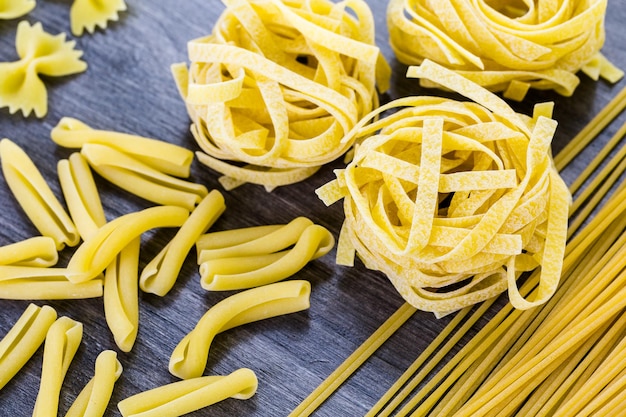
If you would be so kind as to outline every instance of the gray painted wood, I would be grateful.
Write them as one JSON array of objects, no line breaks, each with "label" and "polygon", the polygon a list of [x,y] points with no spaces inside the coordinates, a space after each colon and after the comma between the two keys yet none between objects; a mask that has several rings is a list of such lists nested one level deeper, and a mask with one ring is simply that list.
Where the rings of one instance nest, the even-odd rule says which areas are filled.
[{"label": "gray painted wood", "polygon": [[[10,115],[6,109],[0,110],[0,136],[15,140],[33,158],[55,192],[60,196],[55,163],[73,151],[57,147],[49,138],[49,132],[62,116],[74,116],[97,128],[112,129],[160,139],[198,149],[189,132],[189,121],[170,74],[169,65],[186,60],[186,41],[209,33],[223,6],[218,0],[150,1],[128,0],[128,10],[105,30],[75,39],[89,66],[86,73],[67,77],[46,79],[49,95],[49,114],[43,119]],[[226,374],[240,367],[252,368],[259,377],[259,391],[250,401],[228,400],[191,415],[285,416],[403,303],[385,277],[358,264],[353,269],[334,265],[334,252],[310,264],[293,278],[309,280],[312,284],[311,307],[308,311],[251,324],[220,334],[213,343],[205,374]],[[193,255],[187,261],[172,292],[163,298],[146,294],[140,295],[140,328],[137,343],[130,353],[118,352],[125,370],[116,386],[107,416],[119,416],[116,403],[129,395],[177,380],[166,370],[170,353],[181,338],[191,329],[206,310],[230,293],[208,293],[201,289]],[[317,412],[318,416],[363,415],[446,324],[446,319],[437,320],[429,313],[418,313]],[[332,170],[342,165],[335,161],[307,181],[266,193],[261,187],[249,185],[225,193],[227,210],[214,226],[214,231],[255,225],[284,223],[302,214],[338,233],[343,216],[340,204],[326,208],[313,193],[316,188],[333,178]],[[59,415],[63,415],[81,388],[92,375],[95,357],[104,349],[117,349],[104,320],[102,299],[70,301],[36,302],[54,306],[60,315],[67,315],[84,323],[84,339],[71,366],[61,394]],[[560,122],[553,147],[556,152],[626,84],[625,80],[613,86],[584,77],[573,98],[563,98],[549,92],[531,92],[524,103],[512,104],[527,115],[535,102],[555,100],[555,118]],[[30,416],[39,385],[42,348],[0,393],[0,414],[6,416]],[[438,94],[420,89],[415,80],[404,79],[406,67],[396,62],[386,40],[385,2],[369,1],[376,17],[377,41],[394,69],[392,88],[382,100],[414,94]],[[0,244],[10,243],[36,234],[7,189],[4,179],[0,177]],[[626,5],[615,0],[608,5],[605,54],[617,65],[626,69],[623,23],[626,19]],[[45,30],[52,33],[69,32],[70,0],[41,0],[25,20],[42,22]],[[150,205],[98,179],[107,216],[111,218]],[[0,61],[15,61],[14,37],[18,21],[0,21]],[[5,334],[26,307],[29,301],[0,300],[0,336]],[[163,246],[171,234],[167,230],[145,235],[141,255],[142,266]],[[191,179],[221,190],[216,174],[194,162]],[[563,174],[568,182],[582,169],[600,145],[595,143]],[[614,123],[600,138],[607,138],[618,126]],[[63,251],[61,263],[66,262],[72,251]]]}]

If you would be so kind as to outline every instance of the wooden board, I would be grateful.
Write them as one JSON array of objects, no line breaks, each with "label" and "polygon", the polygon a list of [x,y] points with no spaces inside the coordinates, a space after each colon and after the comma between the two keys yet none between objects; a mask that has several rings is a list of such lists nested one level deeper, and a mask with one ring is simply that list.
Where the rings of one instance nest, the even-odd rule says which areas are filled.
[{"label": "wooden board", "polygon": [[[95,128],[114,130],[157,138],[198,150],[189,132],[189,120],[170,74],[170,64],[186,61],[186,41],[208,34],[223,7],[218,0],[168,0],[150,1],[128,0],[128,9],[109,29],[75,39],[89,66],[87,72],[74,76],[45,79],[49,94],[49,114],[42,120],[0,110],[0,136],[14,140],[31,156],[57,195],[61,195],[56,175],[56,162],[74,151],[56,146],[49,138],[50,130],[63,115],[79,118]],[[309,280],[312,285],[311,308],[307,311],[243,326],[218,335],[212,346],[205,374],[227,374],[242,366],[253,369],[259,377],[258,393],[248,401],[231,399],[191,415],[283,416],[288,414],[404,302],[382,274],[366,270],[360,263],[352,268],[336,266],[333,252],[310,264],[293,278]],[[167,372],[168,360],[173,348],[210,307],[231,293],[210,293],[201,289],[194,255],[190,255],[172,292],[163,298],[147,294],[140,294],[140,328],[136,345],[130,353],[118,352],[124,371],[116,387],[106,415],[119,416],[116,403],[132,394],[178,380]],[[319,416],[363,415],[446,324],[447,319],[436,320],[431,313],[418,312],[317,412]],[[225,194],[227,209],[212,230],[224,230],[256,225],[285,223],[297,216],[306,216],[337,234],[344,218],[340,203],[326,208],[313,191],[334,177],[332,170],[341,166],[340,160],[323,168],[313,178],[296,185],[279,188],[271,193],[258,186],[246,185]],[[104,320],[102,299],[36,303],[53,305],[60,315],[69,316],[84,323],[84,338],[66,378],[60,398],[59,415],[63,415],[83,385],[92,377],[94,360],[101,350],[117,348]],[[624,80],[615,85],[592,81],[583,75],[581,84],[572,98],[564,98],[549,92],[531,92],[524,103],[514,103],[517,110],[529,114],[534,102],[555,101],[555,118],[560,122],[553,147],[556,152],[626,84]],[[0,393],[0,414],[6,416],[30,416],[38,390],[43,352],[42,348]],[[369,0],[377,24],[377,42],[394,69],[392,87],[383,100],[414,94],[439,94],[434,90],[420,90],[416,81],[403,78],[407,67],[396,62],[388,43],[385,22],[386,2]],[[0,177],[0,246],[38,234],[10,194],[4,179]],[[607,36],[604,53],[614,64],[626,69],[626,45],[622,23],[626,20],[626,3],[610,1],[606,20]],[[41,22],[48,33],[69,32],[69,0],[40,0],[34,10],[24,18],[32,23]],[[98,179],[108,219],[151,205]],[[0,22],[0,61],[16,61],[14,41],[18,20]],[[0,300],[0,336],[5,334],[30,302]],[[144,266],[173,234],[170,229],[144,235],[140,266]],[[190,179],[220,190],[216,174],[195,162]],[[594,144],[562,174],[569,183],[601,145]],[[617,128],[615,123],[601,137],[606,138]],[[72,251],[63,251],[61,263],[66,262]]]}]

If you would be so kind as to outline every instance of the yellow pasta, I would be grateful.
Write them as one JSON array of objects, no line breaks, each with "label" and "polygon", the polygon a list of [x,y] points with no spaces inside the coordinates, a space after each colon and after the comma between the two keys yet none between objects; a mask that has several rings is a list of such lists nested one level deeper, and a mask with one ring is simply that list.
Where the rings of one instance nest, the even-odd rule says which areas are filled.
[{"label": "yellow pasta", "polygon": [[374,41],[374,20],[368,5],[363,0],[347,0],[336,3],[326,0],[312,2],[303,0],[288,2],[277,0],[224,0],[226,8],[215,25],[211,35],[188,42],[190,66],[178,63],[172,67],[173,74],[192,121],[192,132],[202,151],[197,154],[199,161],[222,174],[221,184],[229,189],[246,182],[264,185],[268,189],[304,180],[314,174],[320,166],[341,156],[353,144],[340,141],[360,118],[378,105],[377,82],[380,90],[385,90],[389,81],[389,68]]},{"label": "yellow pasta", "polygon": [[163,227],[180,227],[189,216],[189,212],[183,208],[171,206],[157,206],[123,215],[109,222],[100,228],[98,232],[81,244],[68,262],[68,278],[73,282],[83,282],[94,278],[99,275],[128,244],[143,233],[151,229]]},{"label": "yellow pasta", "polygon": [[[334,237],[327,229],[319,225],[309,224],[296,236],[292,236],[288,239],[283,238],[288,234],[290,225],[283,226],[269,234],[259,238],[228,247],[200,250],[200,268],[201,284],[204,289],[216,291],[243,289],[261,286],[279,281],[293,275],[301,269],[310,261],[326,254],[334,247]],[[301,219],[304,224],[308,223],[305,218],[298,218],[289,224],[293,225]],[[237,230],[227,231],[233,234],[250,232],[244,230]],[[223,236],[226,232],[215,232]],[[220,238],[216,237],[212,240],[218,242]]]},{"label": "yellow pasta", "polygon": [[107,27],[108,21],[117,21],[119,12],[126,10],[126,5],[124,0],[74,0],[70,10],[71,33],[76,36],[81,36],[85,30],[89,33],[93,33],[97,27],[104,29]]},{"label": "yellow pasta", "polygon": [[178,205],[191,211],[200,200],[207,195],[208,191],[204,185],[183,180],[161,172],[132,157],[105,145],[93,143],[87,143],[82,146],[81,153],[87,160],[90,166],[99,174],[110,182],[131,193],[158,204],[167,205]]},{"label": "yellow pasta", "polygon": [[65,417],[103,417],[111,397],[115,383],[122,373],[122,366],[118,359],[115,351],[109,350],[105,350],[99,354],[96,359],[94,376],[86,385],[75,400],[65,415]]},{"label": "yellow pasta", "polygon": [[0,266],[0,299],[34,300],[73,299],[93,298],[103,296],[102,279],[93,279],[87,282],[74,283],[68,279],[73,273],[65,268],[48,268],[8,265],[10,266]]},{"label": "yellow pasta", "polygon": [[36,0],[2,0],[0,3],[0,19],[14,19],[22,16],[30,12],[36,5]]},{"label": "yellow pasta", "polygon": [[67,117],[63,117],[51,131],[51,139],[60,146],[71,148],[81,148],[86,144],[94,144],[105,145],[130,156],[163,173],[179,177],[188,177],[190,173],[190,167],[193,160],[193,152],[183,147],[160,140],[124,133],[113,131],[94,129],[78,119]]},{"label": "yellow pasta", "polygon": [[[550,155],[550,145],[556,126],[555,121],[543,115],[546,108],[538,108],[533,119],[516,113],[500,98],[467,79],[429,60],[413,70],[414,75],[434,81],[473,100],[465,102],[433,97],[408,97],[395,100],[373,112],[354,130],[354,135],[362,140],[347,168],[337,172],[337,179],[318,190],[320,197],[328,204],[343,196],[346,217],[342,230],[346,237],[339,242],[350,247],[337,249],[348,265],[355,250],[368,268],[383,271],[403,297],[415,307],[442,315],[490,298],[508,289],[510,299],[515,307],[525,309],[544,303],[554,292],[558,283],[564,252],[570,196],[566,186],[554,168]],[[519,294],[516,283],[520,272],[534,269],[541,265],[541,289],[533,299],[526,299]],[[367,126],[368,120],[390,109],[394,113]]]},{"label": "yellow pasta", "polygon": [[258,381],[253,371],[246,368],[241,368],[228,375],[222,376],[207,376],[194,378],[176,382],[134,395],[119,402],[118,407],[123,417],[177,417],[201,409],[228,398],[243,399],[248,399],[256,393]]},{"label": "yellow pasta", "polygon": [[68,369],[79,346],[82,339],[83,332],[83,328],[82,324],[67,317],[63,316],[56,320],[50,327],[47,333],[44,348],[40,386],[33,412],[33,417],[57,416],[58,410],[60,391]]},{"label": "yellow pasta", "polygon": [[2,165],[2,171],[6,181],[13,194],[26,214],[42,235],[51,237],[55,241],[57,249],[61,250],[67,245],[72,247],[79,243],[80,237],[73,222],[33,162],[20,147],[9,139],[1,139],[0,144],[0,161]]},{"label": "yellow pasta", "polygon": [[309,308],[310,285],[307,281],[296,280],[271,284],[247,290],[230,296],[211,307],[198,322],[192,331],[181,340],[172,353],[169,364],[169,369],[172,374],[183,379],[195,378],[201,376],[205,370],[209,350],[213,339],[219,333],[237,326],[264,319],[304,310]]},{"label": "yellow pasta", "polygon": [[52,238],[44,236],[37,236],[14,243],[0,246],[0,265],[32,266],[37,267],[45,267],[54,266],[58,260],[58,253],[55,242]]},{"label": "yellow pasta", "polygon": [[38,118],[44,117],[47,113],[47,90],[39,75],[54,76],[65,76],[82,72],[86,70],[87,64],[80,59],[82,52],[74,49],[75,41],[66,41],[66,34],[52,35],[44,32],[41,24],[37,23],[31,26],[27,21],[23,21],[18,24],[16,39],[16,50],[21,60],[8,63],[0,63],[0,108],[7,106],[11,114],[21,110],[25,118],[33,111]]},{"label": "yellow pasta", "polygon": [[[534,2],[470,0],[437,1],[419,0],[391,0],[388,6],[387,17],[391,46],[398,60],[408,65],[419,65],[425,60],[432,60],[466,77],[492,91],[501,92],[510,99],[522,100],[530,88],[555,91],[563,96],[571,96],[580,81],[576,74],[580,70],[605,76],[614,82],[623,76],[623,72],[613,67],[600,52],[605,39],[604,22],[607,0],[592,0],[582,3],[567,0]],[[425,86],[439,86],[431,80],[421,79],[420,83]]]},{"label": "yellow pasta", "polygon": [[46,306],[40,307],[34,304],[29,304],[18,320],[4,337],[0,341],[0,389],[4,387],[26,363],[43,343],[48,330],[57,317],[56,311],[52,307]]},{"label": "yellow pasta", "polygon": [[198,239],[219,217],[225,209],[223,194],[216,190],[212,190],[197,206],[173,238],[144,268],[140,276],[140,286],[143,291],[152,293],[162,296],[166,295],[172,288],[179,274],[184,261],[190,251]]}]

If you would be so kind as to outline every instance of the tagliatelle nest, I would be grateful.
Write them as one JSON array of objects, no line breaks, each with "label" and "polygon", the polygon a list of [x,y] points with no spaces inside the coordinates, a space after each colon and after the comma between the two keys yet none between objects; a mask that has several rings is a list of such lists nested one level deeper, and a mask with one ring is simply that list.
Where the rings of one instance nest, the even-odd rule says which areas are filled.
[{"label": "tagliatelle nest", "polygon": [[[399,61],[409,65],[418,65],[427,58],[457,72],[492,91],[503,92],[508,99],[523,100],[529,88],[552,89],[563,96],[570,96],[580,82],[576,74],[581,69],[596,80],[601,76],[614,83],[623,76],[623,72],[613,66],[599,52],[605,40],[604,23],[607,0],[571,1],[534,0],[530,1],[447,0],[443,1],[419,0],[390,0],[387,16],[391,45]],[[428,82],[423,82],[424,86],[436,86]]]},{"label": "tagliatelle nest", "polygon": [[[384,272],[402,296],[416,308],[443,314],[480,302],[508,290],[511,301],[516,308],[528,308],[545,302],[554,293],[559,280],[565,245],[570,194],[552,163],[550,145],[556,127],[549,104],[537,105],[532,118],[514,112],[503,100],[466,79],[430,61],[426,61],[414,71],[418,76],[438,83],[471,98],[475,102],[463,102],[437,97],[405,97],[382,106],[364,119],[353,134],[360,139],[352,162],[343,170],[337,171],[337,179],[318,189],[318,195],[328,204],[344,198],[345,219],[338,245],[338,263],[351,265],[355,251],[367,267]],[[522,271],[540,270],[538,290],[534,296],[524,299],[518,291],[517,281]],[[396,111],[374,123],[368,124],[377,114]]]},{"label": "tagliatelle nest", "polygon": [[369,7],[361,0],[348,0],[338,3],[327,1],[236,0],[224,2],[227,6],[210,36],[190,42],[188,46],[191,65],[175,64],[172,70],[193,122],[192,131],[203,152],[198,153],[199,161],[222,174],[221,182],[228,190],[246,182],[265,185],[267,189],[300,181],[315,173],[321,165],[336,159],[346,152],[353,144],[341,140],[362,117],[378,106],[377,85],[384,90],[389,80],[389,69],[374,41],[374,21]]}]

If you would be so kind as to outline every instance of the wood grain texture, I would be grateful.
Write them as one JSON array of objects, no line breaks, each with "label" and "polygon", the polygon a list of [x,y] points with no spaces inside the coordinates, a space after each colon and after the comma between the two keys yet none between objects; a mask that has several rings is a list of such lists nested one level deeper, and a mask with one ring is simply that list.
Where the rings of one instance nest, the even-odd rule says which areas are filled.
[{"label": "wood grain texture", "polygon": [[[219,0],[127,0],[128,10],[106,29],[75,39],[89,66],[87,72],[73,76],[46,79],[49,95],[49,114],[43,119],[10,115],[6,109],[0,110],[0,136],[14,140],[31,156],[57,195],[61,196],[56,173],[56,162],[73,151],[56,146],[49,138],[51,128],[64,116],[77,117],[95,128],[116,130],[156,138],[198,150],[189,132],[189,120],[170,74],[170,64],[186,61],[186,41],[208,34],[223,7]],[[383,275],[366,269],[360,264],[351,269],[334,265],[334,252],[313,262],[294,277],[312,283],[311,308],[307,311],[247,325],[219,334],[212,346],[205,374],[227,374],[240,367],[251,367],[259,377],[259,392],[249,400],[227,400],[191,416],[285,416],[404,302]],[[163,298],[147,294],[140,294],[140,327],[136,345],[130,353],[118,352],[125,370],[116,386],[106,415],[119,416],[116,403],[129,395],[177,380],[167,370],[169,356],[178,342],[210,307],[230,293],[209,293],[201,289],[195,259],[190,255],[172,292]],[[321,416],[362,416],[447,323],[446,319],[437,320],[430,313],[417,313],[315,414]],[[260,186],[246,185],[225,194],[227,209],[212,230],[223,230],[256,225],[285,223],[297,216],[306,216],[337,234],[344,218],[340,203],[326,208],[313,191],[334,177],[331,170],[342,165],[337,161],[325,167],[307,181],[267,193]],[[59,415],[64,415],[76,395],[92,375],[95,357],[103,350],[116,347],[104,320],[102,299],[36,303],[53,305],[59,313],[81,321],[84,325],[84,339],[70,368],[61,395]],[[553,146],[555,153],[626,84],[624,80],[615,85],[589,80],[585,75],[573,98],[564,98],[549,92],[530,92],[525,102],[512,104],[517,110],[529,114],[534,103],[553,100],[559,126]],[[30,416],[39,385],[42,348],[0,393],[0,416]],[[386,1],[368,1],[376,17],[377,41],[393,68],[392,89],[382,97],[384,101],[411,94],[439,94],[418,88],[417,81],[404,79],[406,67],[396,62],[388,45],[385,17]],[[4,180],[0,176],[0,246],[37,234],[11,195]],[[610,0],[606,19],[607,37],[604,54],[621,68],[626,68],[626,45],[622,23],[626,21],[626,2]],[[69,32],[69,0],[41,0],[25,20],[41,23],[49,33]],[[98,179],[108,219],[151,205]],[[13,41],[18,21],[0,21],[0,62],[17,60]],[[0,337],[5,334],[26,307],[29,301],[0,300]],[[140,267],[150,260],[173,234],[169,229],[144,235]],[[602,144],[599,140],[562,173],[569,183]],[[220,190],[216,174],[194,162],[191,179]],[[618,128],[615,122],[600,137],[605,140]],[[63,251],[60,263],[66,262],[72,251]]]}]

